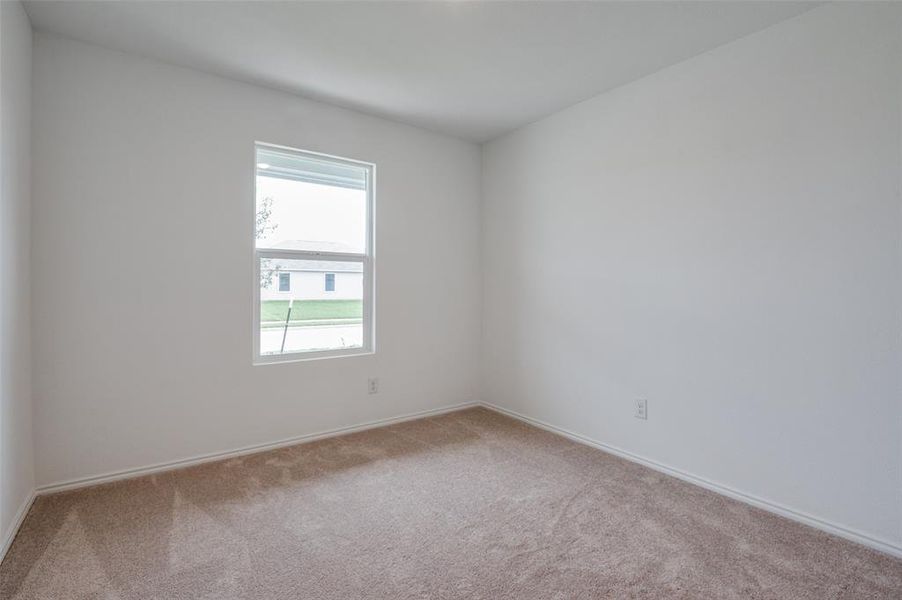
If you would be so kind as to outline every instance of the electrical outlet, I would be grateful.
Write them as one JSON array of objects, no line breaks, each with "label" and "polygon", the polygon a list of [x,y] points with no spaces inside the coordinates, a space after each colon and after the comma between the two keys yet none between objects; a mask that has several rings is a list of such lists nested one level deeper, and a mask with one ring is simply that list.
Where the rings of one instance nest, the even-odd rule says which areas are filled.
[{"label": "electrical outlet", "polygon": [[368,381],[368,394],[377,394],[378,392],[379,383],[377,378],[369,378]]},{"label": "electrical outlet", "polygon": [[647,400],[643,399],[637,399],[635,405],[635,412],[634,417],[640,419],[647,420]]}]

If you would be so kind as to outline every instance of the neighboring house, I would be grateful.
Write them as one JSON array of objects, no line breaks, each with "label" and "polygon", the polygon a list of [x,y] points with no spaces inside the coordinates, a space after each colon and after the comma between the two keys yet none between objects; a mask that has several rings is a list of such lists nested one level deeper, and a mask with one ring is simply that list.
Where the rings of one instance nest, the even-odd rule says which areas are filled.
[{"label": "neighboring house", "polygon": [[[344,262],[303,260],[269,259],[270,285],[261,290],[261,301],[271,300],[352,299],[362,299],[363,279],[362,264],[355,262]],[[312,243],[299,241],[280,242],[279,247],[299,249]],[[346,250],[343,248],[329,249],[338,252]]]}]

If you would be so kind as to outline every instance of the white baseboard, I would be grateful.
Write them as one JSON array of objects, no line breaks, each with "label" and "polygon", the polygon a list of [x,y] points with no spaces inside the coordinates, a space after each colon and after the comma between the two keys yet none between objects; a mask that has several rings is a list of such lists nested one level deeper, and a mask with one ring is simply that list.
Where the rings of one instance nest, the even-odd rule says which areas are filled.
[{"label": "white baseboard", "polygon": [[902,558],[902,546],[889,540],[881,539],[849,527],[843,526],[769,500],[764,499],[680,470],[607,444],[493,404],[484,402],[480,404],[486,408],[584,444],[615,455],[709,490],[764,510],[896,557]]},{"label": "white baseboard", "polygon": [[252,454],[327,438],[361,431],[455,411],[479,405],[475,401],[434,409],[426,410],[334,429],[292,437],[272,442],[248,446],[230,450],[200,455],[183,459],[102,474],[39,486],[36,491],[37,495],[43,495],[80,488],[183,468],[200,464]]},{"label": "white baseboard", "polygon": [[36,496],[112,482],[265,451],[441,414],[476,406],[481,406],[565,437],[623,458],[720,494],[792,520],[902,559],[902,546],[888,540],[878,538],[865,533],[732,488],[683,471],[508,409],[487,402],[468,402],[461,404],[407,414],[334,429],[226,451],[201,455],[189,458],[40,486],[23,504],[7,533],[0,551],[0,561],[4,556],[23,521]]},{"label": "white baseboard", "polygon": [[20,506],[13,520],[5,533],[0,546],[0,562],[1,564],[6,555],[24,520],[36,498],[36,493],[33,489]]}]

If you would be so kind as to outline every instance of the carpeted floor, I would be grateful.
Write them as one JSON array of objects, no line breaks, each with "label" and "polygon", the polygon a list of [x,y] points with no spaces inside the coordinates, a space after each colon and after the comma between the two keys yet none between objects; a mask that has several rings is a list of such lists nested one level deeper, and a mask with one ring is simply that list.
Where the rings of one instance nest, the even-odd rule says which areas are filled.
[{"label": "carpeted floor", "polygon": [[605,598],[902,598],[902,562],[482,409],[474,409],[182,470],[39,498],[0,568],[0,599],[358,599],[502,599],[535,600]]}]

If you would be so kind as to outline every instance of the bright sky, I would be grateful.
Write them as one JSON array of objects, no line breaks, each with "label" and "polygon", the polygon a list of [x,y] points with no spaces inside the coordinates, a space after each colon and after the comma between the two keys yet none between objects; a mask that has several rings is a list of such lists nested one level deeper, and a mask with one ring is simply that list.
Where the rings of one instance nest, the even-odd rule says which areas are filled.
[{"label": "bright sky", "polygon": [[[257,248],[273,247],[281,242],[297,240],[334,242],[349,246],[345,251],[364,253],[366,240],[366,191],[342,188],[263,176],[257,176],[257,203],[267,197],[273,198],[270,224],[277,225],[275,231],[269,232],[265,238],[257,241]],[[327,251],[335,248],[322,248]]]}]

